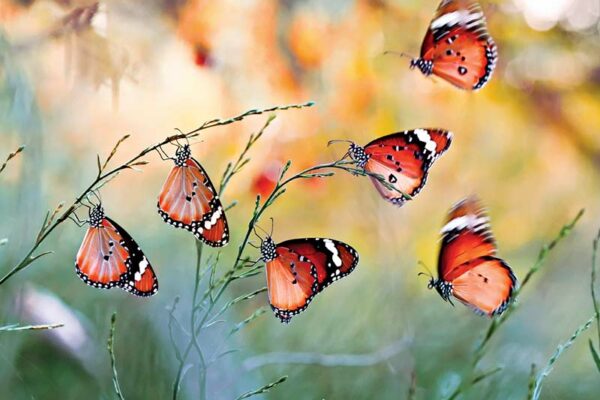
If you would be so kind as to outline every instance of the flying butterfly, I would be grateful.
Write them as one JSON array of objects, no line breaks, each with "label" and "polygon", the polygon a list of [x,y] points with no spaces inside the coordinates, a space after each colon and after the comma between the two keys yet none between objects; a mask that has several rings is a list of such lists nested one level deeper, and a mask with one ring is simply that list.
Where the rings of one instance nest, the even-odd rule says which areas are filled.
[{"label": "flying butterfly", "polygon": [[163,186],[158,199],[158,212],[166,222],[176,227],[191,231],[197,238],[210,246],[217,247],[225,246],[229,240],[229,230],[224,210],[218,195],[208,175],[199,162],[192,158],[190,146],[188,144],[177,147],[175,158],[165,157],[174,161],[175,165],[168,176]]},{"label": "flying butterfly", "polygon": [[260,249],[262,261],[266,262],[266,272],[269,301],[274,314],[284,323],[289,323],[293,316],[305,310],[316,295],[332,283],[350,274],[358,264],[359,256],[355,249],[347,244],[336,240],[325,238],[310,238],[289,240],[276,244],[269,234],[261,243]]},{"label": "flying butterfly", "polygon": [[496,256],[497,247],[490,229],[489,220],[479,201],[476,197],[470,197],[458,203],[450,210],[447,220],[441,231],[442,239],[438,262],[438,279],[431,278],[428,288],[435,288],[442,298],[452,304],[451,297],[456,298],[479,314],[491,316],[498,315],[505,311],[512,300],[513,294],[517,286],[517,280],[511,268],[501,259]]},{"label": "flying butterfly", "polygon": [[470,90],[477,90],[482,88],[491,78],[497,62],[497,46],[487,30],[485,17],[477,1],[471,0],[443,0],[439,6],[433,19],[430,24],[421,47],[420,57],[412,59],[410,65],[411,69],[417,68],[426,76],[433,74],[440,77],[461,89]]},{"label": "flying butterfly", "polygon": [[[148,260],[134,239],[117,223],[105,215],[103,207],[99,204],[90,208],[87,231],[76,257],[76,274],[87,284],[94,287],[107,289],[117,286],[135,295],[144,297],[154,295],[158,290],[158,280]],[[79,224],[82,221],[75,221]]]},{"label": "flying butterfly", "polygon": [[382,197],[393,204],[401,206],[410,198],[418,194],[424,186],[428,176],[428,172],[434,161],[448,149],[452,140],[452,133],[442,129],[415,129],[394,133],[374,140],[362,147],[351,141],[347,155],[356,162],[357,167],[370,174],[379,175],[386,179],[387,186],[375,177],[371,176],[371,180]]}]

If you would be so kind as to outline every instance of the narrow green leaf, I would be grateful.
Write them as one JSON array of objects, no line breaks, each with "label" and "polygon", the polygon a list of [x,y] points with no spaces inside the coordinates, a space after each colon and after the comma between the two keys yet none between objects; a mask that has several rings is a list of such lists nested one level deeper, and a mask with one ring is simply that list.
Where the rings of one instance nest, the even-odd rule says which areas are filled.
[{"label": "narrow green leaf", "polygon": [[589,345],[591,353],[597,368],[600,373],[600,358],[594,347],[593,343],[591,339],[589,339]]}]

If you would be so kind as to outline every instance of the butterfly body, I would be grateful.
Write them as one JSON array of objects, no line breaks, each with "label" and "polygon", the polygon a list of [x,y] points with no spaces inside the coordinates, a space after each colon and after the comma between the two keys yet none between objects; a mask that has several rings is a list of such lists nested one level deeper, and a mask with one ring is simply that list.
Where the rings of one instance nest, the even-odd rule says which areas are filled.
[{"label": "butterfly body", "polygon": [[425,76],[434,75],[438,76],[459,88],[467,90],[477,90],[483,87],[491,78],[497,62],[497,47],[494,41],[487,31],[484,15],[478,3],[473,0],[444,0],[440,4],[425,36],[419,57],[411,60],[410,69],[418,68]]},{"label": "butterfly body", "polygon": [[268,236],[261,244],[261,258],[266,264],[267,285],[269,294],[269,301],[275,315],[284,323],[289,323],[292,317],[305,310],[316,295],[332,283],[346,276],[352,272],[358,263],[358,253],[349,245],[332,239],[318,238],[293,239],[277,244]]},{"label": "butterfly body", "polygon": [[158,282],[155,274],[148,260],[135,241],[121,226],[105,215],[102,207],[98,205],[90,209],[89,227],[76,257],[76,273],[86,284],[98,288],[108,289],[114,287],[119,287],[138,296],[150,296],[158,292]]},{"label": "butterfly body", "polygon": [[188,144],[177,148],[176,156],[173,160],[175,164],[163,186],[158,201],[158,211],[164,221],[175,227],[185,229],[193,233],[196,238],[213,247],[220,247],[226,245],[229,239],[229,230],[223,207],[216,191],[208,175],[197,160],[191,157],[191,151]]},{"label": "butterfly body", "polygon": [[405,194],[411,197],[417,195],[425,186],[430,168],[440,155],[448,149],[452,140],[452,132],[440,129],[415,129],[394,133],[374,140],[363,147],[351,142],[348,153],[351,159],[355,161],[357,167],[371,174],[381,175],[393,189],[385,185],[378,179],[371,175],[371,180],[378,191],[383,198],[395,205],[401,206],[409,199]]},{"label": "butterfly body", "polygon": [[451,302],[452,297],[456,298],[479,314],[491,316],[498,315],[505,311],[510,303],[517,284],[517,280],[512,270],[505,261],[496,256],[497,249],[489,224],[489,219],[476,198],[467,198],[454,206],[451,210],[448,218],[442,230],[442,241],[438,263],[438,278],[431,278],[428,288],[435,288],[443,300]]}]

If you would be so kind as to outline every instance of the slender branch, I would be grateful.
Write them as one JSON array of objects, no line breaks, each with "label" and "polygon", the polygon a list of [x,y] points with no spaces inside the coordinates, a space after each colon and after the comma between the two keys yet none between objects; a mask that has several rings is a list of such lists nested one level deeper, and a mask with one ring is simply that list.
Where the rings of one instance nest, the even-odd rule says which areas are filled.
[{"label": "slender branch", "polygon": [[112,373],[112,380],[115,392],[117,396],[120,400],[124,400],[123,394],[119,384],[117,371],[116,366],[116,362],[114,352],[114,340],[116,321],[116,312],[114,312],[111,317],[110,333],[108,338],[107,345],[108,351],[110,356]]},{"label": "slender branch", "polygon": [[20,153],[25,149],[25,146],[20,146],[18,149],[8,155],[5,161],[0,167],[0,172],[1,174],[6,167],[9,161]]},{"label": "slender branch", "polygon": [[245,393],[237,397],[236,400],[240,400],[255,396],[256,395],[265,393],[269,392],[272,388],[286,381],[288,377],[289,376],[282,376],[277,380],[273,382],[263,386],[259,389],[248,392]]},{"label": "slender branch", "polygon": [[[98,159],[98,164],[99,172],[93,181],[53,223],[40,235],[31,248],[19,263],[18,263],[5,275],[0,280],[0,285],[4,284],[8,280],[17,273],[30,265],[33,261],[31,258],[33,254],[49,235],[73,213],[78,207],[83,199],[91,192],[97,189],[103,185],[105,181],[109,180],[123,170],[130,169],[147,164],[147,162],[140,159],[148,154],[155,151],[165,145],[173,142],[179,139],[189,139],[198,136],[201,131],[215,127],[228,125],[242,120],[250,116],[263,114],[275,111],[282,111],[292,109],[299,109],[313,106],[314,102],[306,102],[308,103],[278,106],[262,109],[253,109],[245,112],[237,116],[227,119],[216,119],[205,122],[200,126],[188,132],[170,136],[158,143],[145,149],[125,163],[107,171],[103,172],[106,165],[102,166]],[[107,159],[107,161],[113,157],[119,145],[126,137],[120,139]]]},{"label": "slender branch", "polygon": [[472,386],[490,377],[503,369],[502,367],[497,367],[489,371],[482,373],[479,375],[474,377],[469,383],[469,387],[463,387],[463,385],[459,385],[455,390],[448,398],[448,400],[454,400],[467,389]]},{"label": "slender branch", "polygon": [[65,325],[61,323],[56,324],[36,325],[21,326],[18,324],[12,324],[4,326],[0,326],[0,332],[7,331],[13,331],[36,330],[50,330],[62,327]]},{"label": "slender branch", "polygon": [[559,345],[545,367],[540,373],[537,378],[534,387],[532,399],[534,400],[538,400],[541,394],[542,385],[545,378],[552,372],[553,366],[557,361],[560,356],[572,345],[579,336],[591,326],[595,318],[596,317],[591,317],[586,323],[579,327],[577,329],[569,339],[564,343]]},{"label": "slender branch", "polygon": [[598,247],[600,239],[600,230],[593,242],[592,264],[591,275],[591,279],[590,286],[593,305],[595,313],[596,324],[598,337],[598,345],[600,348],[600,312],[598,303],[595,291],[596,278],[597,258]]},{"label": "slender branch", "polygon": [[533,364],[532,363],[529,377],[528,388],[527,400],[532,400],[533,398],[536,381],[537,370],[536,365],[537,364]]}]

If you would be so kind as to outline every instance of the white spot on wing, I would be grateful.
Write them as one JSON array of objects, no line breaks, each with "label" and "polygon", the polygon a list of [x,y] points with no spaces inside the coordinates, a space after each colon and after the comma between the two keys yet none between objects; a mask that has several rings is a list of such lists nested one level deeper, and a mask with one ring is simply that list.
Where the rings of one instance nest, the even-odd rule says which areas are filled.
[{"label": "white spot on wing", "polygon": [[483,16],[482,12],[473,12],[466,10],[459,10],[448,13],[442,15],[436,19],[432,21],[431,25],[431,29],[438,29],[446,26],[450,27],[458,24],[465,25],[470,23],[472,24],[476,21],[482,20]]},{"label": "white spot on wing", "polygon": [[417,129],[414,131],[418,138],[424,145],[425,149],[433,153],[435,153],[437,147],[436,142],[432,140],[427,130],[423,129]]},{"label": "white spot on wing", "polygon": [[210,229],[213,225],[217,224],[216,223],[219,219],[222,213],[222,209],[220,206],[212,215],[210,220],[205,221],[204,225],[205,229]]},{"label": "white spot on wing", "polygon": [[329,239],[324,239],[325,247],[331,252],[332,258],[333,261],[336,267],[338,267],[338,268],[342,266],[342,261],[340,257],[339,258],[339,253],[333,241]]},{"label": "white spot on wing", "polygon": [[459,229],[457,230],[463,229],[469,227],[473,228],[480,225],[484,225],[488,223],[489,219],[488,217],[480,217],[478,218],[474,215],[465,215],[451,220],[442,228],[441,233],[447,233],[453,230]]}]

